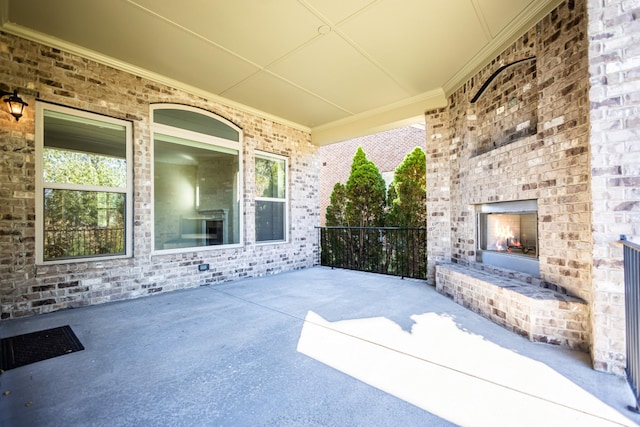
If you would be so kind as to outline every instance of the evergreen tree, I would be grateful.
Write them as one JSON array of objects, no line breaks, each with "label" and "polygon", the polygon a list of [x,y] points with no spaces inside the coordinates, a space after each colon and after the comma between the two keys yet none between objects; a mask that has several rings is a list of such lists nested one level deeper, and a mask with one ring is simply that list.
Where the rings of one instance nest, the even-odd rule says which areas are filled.
[{"label": "evergreen tree", "polygon": [[384,180],[375,164],[367,159],[364,151],[362,147],[358,147],[353,160],[351,168],[351,173],[345,187],[347,200],[345,211],[347,225],[352,226],[370,227],[381,226],[384,224],[384,211],[386,200],[386,190]]},{"label": "evergreen tree", "polygon": [[426,157],[424,152],[420,147],[416,147],[412,152],[407,155],[403,161],[396,169],[394,173],[394,178],[389,188],[388,194],[389,206],[389,212],[387,216],[386,224],[390,226],[413,227],[426,227]]},{"label": "evergreen tree", "polygon": [[346,190],[344,185],[340,183],[335,183],[330,199],[330,203],[326,210],[326,226],[341,226],[346,225]]},{"label": "evergreen tree", "polygon": [[[384,213],[386,197],[385,183],[376,165],[367,159],[363,149],[359,147],[354,155],[350,175],[346,184],[337,183],[334,187],[326,214],[326,226],[363,227],[376,227],[384,225]],[[348,228],[331,232],[324,230],[321,238],[326,239],[329,250],[322,253],[323,265],[331,265],[338,264],[344,267],[366,271],[376,271],[380,263],[382,252],[379,242],[380,233],[375,229],[366,229],[362,228],[354,229]]]}]

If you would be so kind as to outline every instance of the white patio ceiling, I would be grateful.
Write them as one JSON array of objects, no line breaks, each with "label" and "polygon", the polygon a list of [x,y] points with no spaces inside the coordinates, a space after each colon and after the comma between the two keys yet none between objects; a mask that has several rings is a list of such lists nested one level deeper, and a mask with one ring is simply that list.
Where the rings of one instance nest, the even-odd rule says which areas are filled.
[{"label": "white patio ceiling", "polygon": [[421,121],[424,111],[446,105],[446,97],[508,45],[558,4],[560,0],[176,0],[0,0],[0,20],[4,31],[85,56],[272,119],[311,132],[315,144],[322,145]]}]

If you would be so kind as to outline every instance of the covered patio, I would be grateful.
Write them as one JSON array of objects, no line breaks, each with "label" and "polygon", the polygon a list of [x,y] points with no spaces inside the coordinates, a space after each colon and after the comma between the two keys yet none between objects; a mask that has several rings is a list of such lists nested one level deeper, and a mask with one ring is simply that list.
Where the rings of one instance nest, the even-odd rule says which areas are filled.
[{"label": "covered patio", "polygon": [[593,370],[588,354],[554,346],[533,343],[502,328],[449,300],[423,281],[319,267],[160,294],[151,297],[59,311],[48,314],[4,321],[0,336],[4,337],[70,324],[85,350],[5,371],[0,378],[0,423],[4,426],[122,426],[276,425],[281,426],[468,425],[564,425],[600,426],[634,425],[640,418],[626,409],[635,400],[623,378]]},{"label": "covered patio", "polygon": [[[565,295],[580,300],[581,312],[559,322],[551,312],[543,312],[542,331],[524,328],[533,338],[588,351],[593,369],[623,375],[627,366],[621,235],[631,242],[640,242],[639,113],[638,2],[570,0],[468,0],[463,2],[383,1],[200,2],[196,7],[168,1],[131,0],[115,2],[0,0],[0,92],[6,98],[20,95],[24,111],[0,114],[0,327],[6,336],[5,321],[43,314],[309,268],[319,260],[317,230],[322,214],[318,188],[321,168],[318,147],[410,124],[424,123],[427,164],[427,278],[434,285],[438,266],[454,263],[472,291],[480,268],[490,287],[505,277],[554,291],[558,307]],[[538,308],[483,295],[483,309],[506,319],[508,307],[524,314]],[[77,179],[74,158],[90,155]],[[105,167],[111,176],[95,183],[93,172]],[[512,232],[495,234],[489,224]]]}]

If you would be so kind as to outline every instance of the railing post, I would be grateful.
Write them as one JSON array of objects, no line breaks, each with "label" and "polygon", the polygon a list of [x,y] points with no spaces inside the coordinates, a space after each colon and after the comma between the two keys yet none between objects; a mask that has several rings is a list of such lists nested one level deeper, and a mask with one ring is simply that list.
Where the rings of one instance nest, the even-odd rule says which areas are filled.
[{"label": "railing post", "polygon": [[627,241],[622,235],[620,241],[623,245],[624,280],[625,292],[626,344],[626,351],[627,363],[626,372],[628,382],[635,396],[636,402],[635,406],[628,406],[629,410],[637,413],[640,412],[640,396],[639,392],[640,378],[640,246]]}]

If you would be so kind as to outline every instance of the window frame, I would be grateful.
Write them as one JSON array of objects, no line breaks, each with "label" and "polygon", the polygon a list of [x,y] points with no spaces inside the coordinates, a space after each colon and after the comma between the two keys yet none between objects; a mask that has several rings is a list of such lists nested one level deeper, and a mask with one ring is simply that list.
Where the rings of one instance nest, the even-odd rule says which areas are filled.
[{"label": "window frame", "polygon": [[[254,203],[254,238],[256,245],[269,245],[287,243],[289,242],[289,226],[290,222],[289,205],[290,194],[289,171],[289,158],[285,156],[264,151],[258,150],[254,150],[254,176],[255,174],[255,160],[259,158],[269,160],[277,160],[284,161],[284,167],[285,177],[284,181],[285,189],[285,197],[281,198],[263,197],[256,194],[254,198],[255,202],[261,201],[276,202],[280,202],[284,203],[284,240],[273,240],[257,241],[257,217],[256,213],[257,207],[257,203]],[[254,194],[255,192],[255,176],[254,178]]]},{"label": "window frame", "polygon": [[[35,164],[36,170],[35,190],[36,194],[35,200],[36,210],[35,233],[35,245],[36,265],[50,265],[97,261],[103,261],[133,257],[133,123],[130,121],[75,108],[45,102],[37,100],[35,108],[36,112]],[[126,138],[125,145],[126,179],[125,188],[78,184],[50,183],[44,183],[44,158],[45,140],[44,115],[46,111],[50,111],[124,127]],[[125,194],[125,250],[124,254],[113,254],[82,256],[48,260],[44,259],[44,189],[83,191],[102,192],[121,194]]]},{"label": "window frame", "polygon": [[[151,239],[150,246],[152,255],[160,255],[182,253],[188,253],[239,248],[244,247],[244,210],[243,193],[244,189],[243,170],[243,130],[232,122],[216,114],[201,108],[181,104],[169,103],[155,103],[150,105],[150,111],[149,120],[150,124],[151,182]],[[179,248],[163,249],[155,249],[156,214],[155,203],[155,138],[156,134],[164,135],[203,144],[237,151],[238,161],[237,181],[238,185],[236,200],[238,204],[238,243],[234,243],[215,245],[208,245]],[[188,111],[210,117],[232,128],[238,132],[238,141],[205,134],[181,128],[154,122],[154,110],[175,109]]]}]

